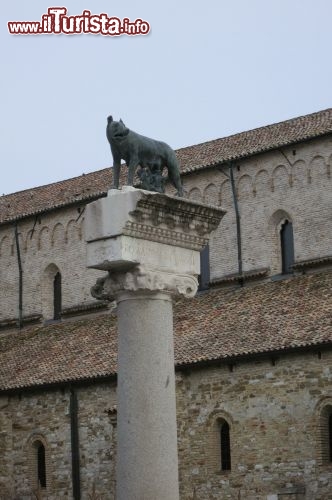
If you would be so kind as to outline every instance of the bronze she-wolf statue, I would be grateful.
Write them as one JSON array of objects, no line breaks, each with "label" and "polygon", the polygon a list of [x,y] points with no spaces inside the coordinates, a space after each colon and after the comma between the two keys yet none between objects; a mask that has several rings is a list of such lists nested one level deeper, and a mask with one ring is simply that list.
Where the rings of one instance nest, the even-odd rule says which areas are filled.
[{"label": "bronze she-wolf statue", "polygon": [[122,120],[114,122],[113,117],[109,115],[106,131],[107,138],[110,144],[113,160],[113,188],[118,188],[121,164],[121,160],[125,161],[128,168],[128,185],[132,186],[134,182],[134,178],[137,167],[141,167],[139,174],[141,179],[143,188],[153,191],[164,192],[164,186],[166,178],[162,176],[163,169],[166,167],[168,171],[168,177],[170,181],[176,189],[178,196],[183,196],[183,190],[178,163],[175,153],[166,143],[148,138],[132,131],[126,127]]}]

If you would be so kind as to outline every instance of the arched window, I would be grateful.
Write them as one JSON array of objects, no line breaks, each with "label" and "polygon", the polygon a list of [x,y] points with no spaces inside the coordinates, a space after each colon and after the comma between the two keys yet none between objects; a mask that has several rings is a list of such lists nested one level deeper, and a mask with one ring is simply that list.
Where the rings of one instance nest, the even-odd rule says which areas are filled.
[{"label": "arched window", "polygon": [[293,233],[292,222],[286,219],[281,226],[280,233],[281,252],[282,262],[282,273],[287,274],[292,272],[292,267],[294,263],[294,250]]},{"label": "arched window", "polygon": [[231,470],[231,459],[230,436],[230,428],[228,423],[223,419],[220,423],[220,436],[221,470],[225,471]]},{"label": "arched window", "polygon": [[234,429],[234,423],[231,415],[220,409],[215,409],[210,415],[206,424],[206,450],[205,461],[209,471],[211,474],[226,473],[231,470],[231,466],[232,462],[236,461],[236,450],[231,450],[231,439],[232,429]]},{"label": "arched window", "polygon": [[50,263],[42,273],[40,291],[41,295],[42,313],[45,321],[61,320],[62,302],[62,281],[63,281],[61,272],[59,268],[55,263]]},{"label": "arched window", "polygon": [[61,319],[61,275],[58,271],[55,275],[53,283],[53,297],[54,311],[54,315],[53,319],[56,320]]},{"label": "arched window", "polygon": [[45,446],[40,441],[36,441],[35,445],[37,450],[37,483],[40,487],[45,488],[46,488],[46,463],[45,450]]},{"label": "arched window", "polygon": [[268,231],[267,248],[269,252],[271,275],[289,274],[293,272],[292,266],[295,260],[294,253],[293,222],[292,214],[288,213],[282,209],[279,209],[273,213],[268,222]]},{"label": "arched window", "polygon": [[49,451],[50,447],[46,439],[43,435],[38,433],[30,436],[27,442],[27,462],[29,478],[29,482],[32,490],[42,494],[42,490],[46,489],[49,494],[52,489],[52,463],[50,459]]},{"label": "arched window", "polygon": [[330,401],[324,401],[319,411],[319,415],[320,445],[320,450],[319,457],[322,464],[332,464],[332,401],[330,397]]}]

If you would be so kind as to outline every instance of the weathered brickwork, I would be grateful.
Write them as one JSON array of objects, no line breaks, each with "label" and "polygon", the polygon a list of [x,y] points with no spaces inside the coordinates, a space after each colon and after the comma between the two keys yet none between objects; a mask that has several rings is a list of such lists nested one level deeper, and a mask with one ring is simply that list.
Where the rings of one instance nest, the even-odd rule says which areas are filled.
[{"label": "weathered brickwork", "polygon": [[[332,137],[328,136],[304,143],[263,154],[235,162],[234,172],[241,219],[243,266],[245,271],[268,267],[272,276],[281,272],[280,225],[287,218],[293,221],[295,254],[295,260],[300,261],[330,255],[332,246],[331,192]],[[90,287],[94,284],[97,274],[85,268],[84,213],[83,206],[60,209],[40,216],[38,220],[31,218],[18,223],[23,273],[23,315],[42,314],[44,319],[51,319],[53,311],[53,279],[58,269],[62,274],[62,304],[64,308],[91,302]],[[195,200],[222,206],[228,211],[210,242],[210,263],[212,280],[238,271],[235,215],[230,180],[215,168],[184,176],[184,183],[187,196]],[[6,292],[1,302],[0,320],[18,317],[18,265],[13,225],[0,228],[0,253],[1,257],[0,278]]]},{"label": "weathered brickwork", "polygon": [[78,391],[79,407],[80,460],[81,467],[82,500],[87,499],[87,493],[91,493],[94,486],[96,492],[104,497],[114,498],[115,484],[116,440],[116,421],[110,415],[110,411],[116,407],[116,387],[112,384],[101,384],[97,388],[91,387]]},{"label": "weathered brickwork", "polygon": [[[40,392],[0,399],[0,499],[5,500],[19,499],[24,500],[31,500],[37,484],[36,451],[33,446],[34,439],[41,439],[45,442],[46,460],[46,489],[41,490],[47,500],[72,499],[72,478],[70,412],[70,397],[68,389],[54,391]],[[96,492],[102,493],[105,499],[112,498],[115,481],[115,454],[116,438],[114,432],[115,427],[112,423],[107,410],[115,405],[115,388],[110,384],[102,385],[78,390],[79,415],[80,466],[82,499],[88,499],[88,494],[92,493],[94,486]],[[1,496],[5,489],[7,496]]]},{"label": "weathered brickwork", "polygon": [[[332,500],[332,464],[324,462],[324,444],[321,439],[323,409],[332,404],[332,352],[284,355],[276,359],[247,360],[235,364],[177,373],[177,402],[181,500],[201,499],[270,500],[275,495],[289,491],[289,499]],[[0,398],[0,484],[4,484],[9,493],[7,499],[30,500],[35,471],[30,465],[33,459],[31,443],[33,436],[43,436],[46,442],[47,474],[47,488],[44,492],[47,500],[72,499],[69,390],[41,391],[42,392]],[[110,382],[78,389],[81,490],[83,500],[87,500],[94,489],[102,499],[110,500],[114,498],[116,450],[116,426],[111,415],[116,402],[116,387]],[[220,444],[216,423],[221,417],[230,424],[231,460],[231,471],[220,471]]]},{"label": "weathered brickwork", "polygon": [[41,437],[45,440],[46,458],[46,468],[47,482],[50,491],[60,492],[49,497],[53,500],[57,499],[61,496],[66,499],[71,499],[71,485],[68,473],[71,467],[70,440],[70,424],[68,406],[68,395],[59,391],[45,394],[31,394],[24,397],[14,396],[7,398],[7,404],[1,410],[1,417],[6,427],[6,440],[3,444],[4,448],[0,453],[0,490],[6,490],[5,499],[19,498],[23,500],[33,498],[33,492],[36,486],[36,459],[33,447],[34,437]]},{"label": "weathered brickwork", "polygon": [[[182,306],[179,322],[180,354],[187,363],[199,361],[208,348],[210,359],[223,358],[219,365],[198,367],[177,372],[178,447],[179,453],[181,500],[211,500],[215,499],[256,500],[332,500],[332,467],[328,428],[332,407],[332,351],[327,349],[329,334],[329,285],[325,285],[318,298],[315,287],[322,286],[316,274],[301,278],[308,281],[289,300],[286,285],[300,278],[284,281],[274,307],[270,287],[279,288],[275,282],[264,283],[259,291],[252,288],[241,288],[235,301],[204,299],[218,294],[218,289],[199,295],[194,316],[204,329],[191,340],[184,335],[192,326],[193,311]],[[37,483],[37,442],[45,445],[47,486],[42,498],[52,500],[73,499],[70,389],[65,381],[109,374],[96,352],[103,337],[99,332],[110,327],[92,316],[93,343],[84,332],[84,327],[67,320],[66,309],[89,306],[98,303],[90,296],[90,288],[102,272],[85,268],[84,204],[75,197],[74,204],[17,221],[23,273],[23,317],[40,316],[40,321],[52,320],[54,303],[53,281],[57,272],[61,272],[63,322],[43,328],[35,350],[29,351],[29,339],[40,334],[32,329],[7,330],[9,320],[19,317],[19,266],[13,224],[1,224],[0,229],[0,272],[1,288],[0,315],[3,361],[7,359],[6,381],[18,380],[18,386],[45,383],[45,374],[57,376],[69,367],[70,376],[60,378],[63,388],[14,391],[9,396],[4,390],[15,385],[5,385],[0,396],[0,500],[32,500]],[[297,144],[236,160],[233,169],[241,222],[243,271],[267,270],[268,278],[281,272],[280,228],[286,218],[293,223],[295,262],[332,256],[331,178],[332,162],[332,136],[329,128],[329,134]],[[81,499],[114,500],[116,455],[116,384],[112,381],[77,385]],[[236,221],[228,166],[195,171],[195,154],[189,166],[194,170],[183,177],[186,197],[222,207],[228,211],[210,244],[211,279],[215,281],[238,271]],[[260,357],[253,355],[235,363],[236,344],[245,345],[244,354],[257,352],[257,342],[269,351],[268,337],[278,338],[279,351],[290,346],[291,335],[297,347],[307,346],[306,351]],[[40,378],[24,376],[23,358],[10,355],[11,334],[18,336],[30,363],[40,363]],[[228,422],[230,429],[231,471],[221,471],[220,422]],[[206,147],[206,158],[222,158],[214,141],[193,148],[196,152]],[[71,195],[80,197],[86,188],[83,177],[71,181]],[[268,299],[277,316],[267,308],[259,308],[246,293],[250,289],[262,304]],[[88,356],[96,366],[83,376],[80,372],[76,356],[79,351],[79,364],[84,365]],[[311,321],[310,325],[290,321],[295,308],[299,319],[299,308]],[[49,341],[49,327],[55,328],[54,336],[61,339],[61,350]],[[220,331],[225,333],[222,356],[214,343]],[[251,143],[241,146],[243,135],[236,142],[240,158],[242,149],[250,153]],[[59,203],[67,199],[61,185],[57,185]],[[106,363],[114,364],[117,348],[113,348]],[[29,191],[22,206],[29,214]],[[261,151],[258,134],[253,151]],[[75,182],[84,184],[85,188],[74,190]],[[232,321],[235,314],[239,314],[244,321]],[[102,183],[99,179],[97,196],[101,195]],[[227,320],[219,313],[227,308]],[[76,330],[79,335],[79,346],[74,340]],[[69,356],[60,358],[59,350]],[[319,343],[326,345],[319,353]],[[325,305],[321,309],[315,300]],[[311,338],[314,347],[310,352]]]},{"label": "weathered brickwork", "polygon": [[[322,445],[320,437],[320,418],[321,408],[330,401],[332,394],[331,384],[332,380],[332,353],[322,353],[319,360],[319,355],[310,353],[299,357],[295,355],[282,357],[274,362],[270,360],[242,363],[234,366],[232,371],[226,366],[192,372],[183,376],[179,386],[178,409],[182,424],[181,435],[186,444],[180,448],[180,466],[182,499],[191,499],[194,488],[198,499],[228,498],[232,499],[263,500],[286,491],[305,491],[304,495],[290,495],[290,499],[301,498],[313,500],[326,500],[332,498],[332,464],[322,464]],[[230,428],[232,471],[221,472],[216,456],[220,451],[214,425],[220,416],[228,421]]]},{"label": "weathered brickwork", "polygon": [[[45,320],[53,319],[53,280],[56,272],[60,271],[62,278],[62,307],[67,308],[93,301],[90,292],[90,288],[95,282],[98,271],[86,270],[85,261],[84,214],[79,218],[80,212],[75,208],[66,208],[40,216],[36,224],[33,218],[18,222],[19,241],[23,272],[23,316],[42,314]],[[0,231],[0,253],[1,257],[0,276],[3,289],[7,292],[1,296],[0,320],[18,318],[19,290],[19,276],[16,246],[13,226],[3,226]]]},{"label": "weathered brickwork", "polygon": [[[281,273],[281,256],[279,232],[281,222],[287,218],[293,222],[295,255],[295,260],[300,261],[330,255],[332,246],[331,192],[332,182],[331,176],[332,162],[332,137],[326,137],[308,142],[283,148],[282,151],[273,151],[234,162],[234,175],[241,219],[243,270],[249,270],[268,267],[272,275]],[[222,173],[214,169],[209,171],[201,171],[184,178],[185,187],[189,197],[195,200],[223,206],[227,212],[213,238],[210,247],[211,279],[238,272],[237,262],[235,213],[230,180]],[[228,170],[224,168],[224,173],[229,174]]]}]

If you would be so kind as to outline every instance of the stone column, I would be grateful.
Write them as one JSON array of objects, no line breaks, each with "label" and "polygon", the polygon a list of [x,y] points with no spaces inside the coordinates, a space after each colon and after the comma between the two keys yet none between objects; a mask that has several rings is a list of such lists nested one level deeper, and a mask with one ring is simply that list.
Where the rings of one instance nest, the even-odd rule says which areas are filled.
[{"label": "stone column", "polygon": [[165,293],[148,294],[141,292],[134,294],[121,294],[119,298],[119,342],[118,359],[119,363],[118,382],[118,411],[119,418],[118,427],[119,451],[117,465],[117,499],[178,499],[178,470],[174,362],[172,312],[172,304],[171,297]]},{"label": "stone column", "polygon": [[99,278],[92,290],[93,297],[103,299],[116,300],[118,305],[118,376],[117,399],[118,403],[117,442],[117,500],[179,500],[176,411],[173,336],[172,295],[193,297],[197,289],[197,276],[199,272],[199,251],[207,242],[207,236],[219,223],[225,211],[182,199],[126,187],[122,191],[111,190],[108,197],[88,205],[86,216],[87,254],[88,267],[107,270],[108,274],[103,278]]}]

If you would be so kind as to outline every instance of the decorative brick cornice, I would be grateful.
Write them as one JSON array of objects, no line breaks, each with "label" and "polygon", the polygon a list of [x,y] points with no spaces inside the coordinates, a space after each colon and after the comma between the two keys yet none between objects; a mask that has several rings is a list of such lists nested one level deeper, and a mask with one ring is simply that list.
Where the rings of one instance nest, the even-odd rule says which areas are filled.
[{"label": "decorative brick cornice", "polygon": [[292,267],[295,270],[300,270],[308,268],[323,266],[327,264],[331,264],[332,262],[332,255],[328,256],[326,256],[317,258],[304,260],[295,262]]},{"label": "decorative brick cornice", "polygon": [[[11,328],[16,328],[18,324],[18,318],[9,318],[1,321],[0,322],[0,329]],[[34,314],[32,315],[24,316],[23,319],[23,325],[28,324],[36,323],[40,321],[43,315],[39,314]]]},{"label": "decorative brick cornice", "polygon": [[72,316],[82,313],[86,313],[93,312],[96,310],[105,309],[108,307],[108,302],[104,301],[105,302],[99,301],[98,302],[94,301],[96,302],[92,302],[85,304],[81,304],[66,308],[61,311],[61,317]]},{"label": "decorative brick cornice", "polygon": [[248,281],[262,278],[268,275],[270,268],[262,268],[254,270],[245,271],[241,274],[235,273],[211,280],[210,285],[213,286],[217,286],[223,284],[232,283],[242,281]]}]

